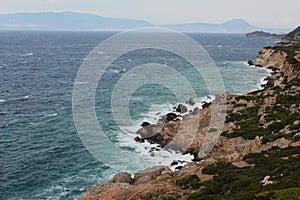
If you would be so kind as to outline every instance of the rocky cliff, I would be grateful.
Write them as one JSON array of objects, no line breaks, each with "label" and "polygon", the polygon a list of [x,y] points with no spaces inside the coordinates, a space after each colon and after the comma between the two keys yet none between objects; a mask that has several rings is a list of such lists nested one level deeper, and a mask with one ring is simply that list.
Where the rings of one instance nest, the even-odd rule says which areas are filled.
[{"label": "rocky cliff", "polygon": [[274,47],[266,47],[260,50],[259,54],[255,60],[247,62],[251,65],[255,65],[258,67],[264,67],[268,69],[272,70],[272,75],[268,77],[268,81],[267,86],[279,86],[286,81],[289,81],[295,78],[300,76],[299,72],[300,68],[299,62],[300,60],[300,48],[292,46],[290,47],[284,47],[276,46]]},{"label": "rocky cliff", "polygon": [[297,28],[289,33],[284,37],[282,38],[281,42],[277,43],[276,46],[300,46],[300,26],[297,27]]},{"label": "rocky cliff", "polygon": [[[271,69],[272,73],[264,89],[243,96],[231,95],[226,95],[226,118],[222,133],[211,151],[203,157],[202,152],[203,136],[212,131],[209,127],[209,120],[211,116],[213,107],[218,105],[218,98],[201,110],[197,110],[180,120],[169,119],[164,123],[156,125],[145,124],[146,129],[140,132],[140,136],[147,140],[159,143],[162,147],[167,145],[179,132],[191,132],[190,127],[196,123],[198,127],[190,147],[184,150],[195,155],[195,162],[191,162],[174,172],[166,166],[158,166],[141,171],[132,176],[124,172],[118,173],[109,183],[99,184],[89,189],[82,195],[81,200],[94,199],[116,199],[120,200],[139,199],[275,199],[300,199],[300,193],[300,74],[300,54],[300,49],[296,46],[281,47],[276,46],[262,49],[256,59],[248,63],[258,66]],[[154,137],[147,137],[147,133],[155,131]]]}]

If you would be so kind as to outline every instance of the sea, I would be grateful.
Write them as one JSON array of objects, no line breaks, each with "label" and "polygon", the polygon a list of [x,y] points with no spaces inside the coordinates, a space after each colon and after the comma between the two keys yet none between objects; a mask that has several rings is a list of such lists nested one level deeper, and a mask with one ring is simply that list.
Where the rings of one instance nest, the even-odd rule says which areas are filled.
[{"label": "sea", "polygon": [[[115,150],[107,148],[101,148],[100,159],[88,151],[76,129],[73,116],[72,97],[74,85],[78,71],[90,52],[100,43],[119,33],[113,32],[78,32],[24,31],[0,31],[0,200],[78,199],[86,189],[98,183],[102,183],[109,180],[114,174],[125,169],[131,173],[156,164],[168,164],[175,159],[190,160],[191,156],[169,151],[161,151],[156,155],[148,152],[154,145],[137,143],[133,140],[136,135],[136,131],[144,121],[155,123],[161,115],[170,112],[179,101],[170,89],[158,84],[148,84],[140,87],[133,92],[128,106],[131,117],[135,124],[127,127],[118,127],[111,112],[111,96],[118,80],[128,72],[132,67],[142,63],[158,63],[169,66],[185,76],[192,84],[196,92],[195,100],[199,103],[213,98],[205,86],[203,80],[194,78],[195,71],[185,60],[169,52],[156,49],[142,49],[131,52],[116,59],[106,70],[96,90],[95,103],[95,111],[99,124],[108,140],[117,147],[134,155],[144,155],[146,162],[122,162],[122,156],[108,156]],[[260,89],[263,80],[270,72],[265,69],[248,66],[247,61],[255,58],[262,47],[273,45],[277,40],[269,38],[246,37],[242,34],[211,34],[187,33],[187,35],[201,45],[209,54],[215,63],[222,77],[227,94],[243,94]],[[120,163],[119,167],[114,167],[109,163]],[[128,87],[124,82],[123,87]]]}]

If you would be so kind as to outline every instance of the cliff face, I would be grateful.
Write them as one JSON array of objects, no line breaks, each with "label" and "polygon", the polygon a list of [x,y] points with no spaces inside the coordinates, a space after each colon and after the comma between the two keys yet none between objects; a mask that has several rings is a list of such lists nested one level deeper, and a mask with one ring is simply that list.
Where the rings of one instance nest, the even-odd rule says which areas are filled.
[{"label": "cliff face", "polygon": [[[172,199],[277,199],[300,199],[300,81],[300,47],[275,47],[262,48],[255,60],[249,63],[261,67],[271,68],[272,72],[265,89],[241,96],[233,95],[226,95],[226,120],[220,137],[210,153],[204,156],[198,156],[198,162],[191,162],[174,172],[165,166],[158,166],[138,172],[133,176],[123,172],[118,174],[108,183],[96,185],[83,194],[80,200],[93,199]],[[185,117],[180,121],[171,120],[153,127],[159,127],[156,138],[151,138],[152,142],[156,142],[165,145],[177,135],[180,131],[189,132],[190,124],[199,124],[194,140],[187,151],[197,156],[201,153],[204,132],[209,132],[209,121],[211,114],[211,108],[219,102],[215,100],[212,104]],[[141,136],[148,133],[142,131]]]},{"label": "cliff face", "polygon": [[[281,85],[285,80],[289,81],[299,76],[299,70],[297,66],[295,66],[300,60],[300,46],[298,49],[296,48],[292,50],[294,52],[286,52],[286,48],[276,47],[272,47],[274,48],[264,48],[259,51],[259,54],[255,60],[250,62],[253,65],[270,69],[273,71],[271,76],[270,77],[274,82],[275,83],[271,85],[273,86],[277,86]],[[290,59],[288,58],[291,57]]]}]

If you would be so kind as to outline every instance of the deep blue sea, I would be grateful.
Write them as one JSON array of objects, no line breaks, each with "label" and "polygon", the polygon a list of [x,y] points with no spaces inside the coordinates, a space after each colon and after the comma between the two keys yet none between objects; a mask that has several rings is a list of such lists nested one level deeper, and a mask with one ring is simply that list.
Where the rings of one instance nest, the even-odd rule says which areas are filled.
[{"label": "deep blue sea", "polygon": [[[100,182],[106,181],[118,171],[105,163],[101,163],[88,152],[82,143],[75,129],[72,112],[72,96],[73,86],[78,69],[91,50],[104,40],[116,33],[108,32],[26,32],[0,31],[0,199],[6,200],[13,199],[77,199],[88,188]],[[223,78],[227,93],[242,94],[258,89],[262,79],[268,75],[267,70],[247,66],[247,61],[255,58],[260,48],[274,44],[275,40],[267,38],[248,38],[243,35],[235,34],[194,34],[187,34],[201,44],[208,52],[216,63]],[[96,95],[96,111],[99,122],[111,141],[126,150],[139,153],[137,145],[133,141],[134,127],[129,127],[126,133],[117,128],[109,111],[110,104],[109,97],[115,83],[132,66],[145,62],[156,62],[172,66],[194,82],[198,98],[207,97],[208,92],[200,82],[193,80],[193,70],[179,58],[167,52],[158,51],[153,49],[146,49],[130,53],[117,59],[108,70]],[[177,103],[172,92],[163,89],[157,85],[148,85],[135,91],[130,104],[130,115],[139,123],[151,116],[150,112],[158,112],[164,109],[166,110]],[[135,166],[131,172],[145,167],[145,163],[129,163]],[[102,151],[110,152],[108,148]]]}]

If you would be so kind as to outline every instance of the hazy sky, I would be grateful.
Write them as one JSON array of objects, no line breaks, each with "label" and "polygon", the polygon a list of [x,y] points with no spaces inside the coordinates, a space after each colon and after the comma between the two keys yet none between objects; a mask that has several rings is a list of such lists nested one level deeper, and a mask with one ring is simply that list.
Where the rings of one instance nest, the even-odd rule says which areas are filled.
[{"label": "hazy sky", "polygon": [[69,11],[91,13],[103,16],[137,19],[142,19],[155,24],[166,24],[198,22],[220,23],[233,18],[241,18],[256,26],[265,27],[279,27],[292,28],[300,24],[300,0],[211,0],[0,0],[0,13],[32,12],[43,11]]}]

